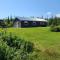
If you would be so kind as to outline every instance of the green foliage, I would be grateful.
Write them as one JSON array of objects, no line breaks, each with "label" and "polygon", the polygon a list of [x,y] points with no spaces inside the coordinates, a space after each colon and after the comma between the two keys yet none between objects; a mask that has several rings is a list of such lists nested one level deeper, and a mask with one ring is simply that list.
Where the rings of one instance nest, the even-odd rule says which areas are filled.
[{"label": "green foliage", "polygon": [[3,60],[28,60],[28,55],[31,51],[32,53],[34,48],[33,47],[33,43],[29,42],[26,41],[21,39],[16,36],[15,36],[10,33],[7,37],[6,35],[3,31],[3,34],[0,35],[0,59]]},{"label": "green foliage", "polygon": [[51,25],[55,26],[60,25],[60,18],[56,17],[52,18],[54,17],[51,18],[47,21],[49,21],[49,25]]},{"label": "green foliage", "polygon": [[50,26],[51,25],[53,24],[53,18],[50,18],[48,21]]},{"label": "green foliage", "polygon": [[51,26],[50,30],[51,28],[51,31],[56,32],[60,32],[60,26]]},{"label": "green foliage", "polygon": [[29,42],[25,42],[24,49],[25,51],[29,53],[32,52],[33,52],[34,47],[33,43]]},{"label": "green foliage", "polygon": [[3,28],[8,28],[13,26],[13,22],[15,18],[12,18],[12,15],[9,19],[9,15],[7,18],[3,19],[0,23],[0,27]]},{"label": "green foliage", "polygon": [[5,19],[5,22],[4,22],[7,28],[8,27],[12,27],[13,25],[13,20],[14,20],[11,16],[9,19],[9,15],[7,19]]},{"label": "green foliage", "polygon": [[49,19],[49,24],[51,28],[50,29],[51,31],[56,32],[60,32],[60,18],[56,17],[52,18]]}]

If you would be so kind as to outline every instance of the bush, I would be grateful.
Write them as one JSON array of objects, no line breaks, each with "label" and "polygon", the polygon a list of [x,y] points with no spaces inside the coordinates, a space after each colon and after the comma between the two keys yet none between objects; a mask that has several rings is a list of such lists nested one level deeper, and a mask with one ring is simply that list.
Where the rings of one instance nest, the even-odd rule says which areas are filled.
[{"label": "bush", "polygon": [[5,56],[6,48],[5,50],[6,46],[1,40],[0,42],[0,58],[1,60],[5,60],[6,59]]},{"label": "bush", "polygon": [[51,31],[56,32],[60,32],[60,26],[51,26],[50,30],[51,28]]},{"label": "bush", "polygon": [[29,53],[32,52],[33,52],[34,46],[34,44],[30,42],[25,42],[24,49],[25,51]]},{"label": "bush", "polygon": [[[9,35],[5,35],[8,33],[5,34],[4,32],[0,34],[0,59],[3,60],[28,60],[28,55],[33,53],[34,49],[33,46],[34,48],[34,44],[32,42],[26,41],[22,39],[17,36],[11,34],[11,32]],[[30,52],[31,52],[31,53],[30,54]],[[29,58],[29,60],[30,60],[30,59]]]}]

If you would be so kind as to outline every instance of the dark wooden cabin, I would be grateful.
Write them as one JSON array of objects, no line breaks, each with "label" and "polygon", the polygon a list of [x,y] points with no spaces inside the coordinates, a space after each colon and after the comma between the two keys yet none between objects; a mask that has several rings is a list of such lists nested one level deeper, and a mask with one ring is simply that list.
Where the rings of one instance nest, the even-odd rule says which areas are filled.
[{"label": "dark wooden cabin", "polygon": [[33,27],[44,26],[44,27],[47,26],[48,23],[47,20],[38,18],[34,18],[24,17],[18,17],[20,18],[16,17],[14,21],[14,25],[13,23],[14,27]]}]

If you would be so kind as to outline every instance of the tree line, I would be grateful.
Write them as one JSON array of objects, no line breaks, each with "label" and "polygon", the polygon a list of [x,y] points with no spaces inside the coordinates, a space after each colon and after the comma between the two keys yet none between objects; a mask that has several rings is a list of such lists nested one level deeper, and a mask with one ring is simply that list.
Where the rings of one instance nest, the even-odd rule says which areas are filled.
[{"label": "tree line", "polygon": [[60,18],[58,17],[52,17],[48,19],[48,26],[53,26],[51,25],[56,26],[60,25]]},{"label": "tree line", "polygon": [[13,16],[9,17],[10,16],[6,17],[8,18],[0,19],[1,20],[0,23],[0,27],[2,28],[6,28],[14,26],[13,25],[13,21],[16,19],[11,17]]},{"label": "tree line", "polygon": [[60,18],[56,17],[52,18],[54,17],[48,19],[48,26],[52,28],[50,30],[54,32],[60,32]]}]

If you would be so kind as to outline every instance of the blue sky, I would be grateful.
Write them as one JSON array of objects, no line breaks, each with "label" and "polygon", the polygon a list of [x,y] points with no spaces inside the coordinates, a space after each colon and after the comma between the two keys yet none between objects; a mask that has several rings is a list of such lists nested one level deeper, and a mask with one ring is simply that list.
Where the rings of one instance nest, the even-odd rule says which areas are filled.
[{"label": "blue sky", "polygon": [[57,15],[55,14],[60,15],[60,0],[0,0],[0,18],[7,17],[8,16],[12,16],[10,15],[15,16],[33,16],[37,17],[38,16],[42,16],[43,15],[44,16]]}]

